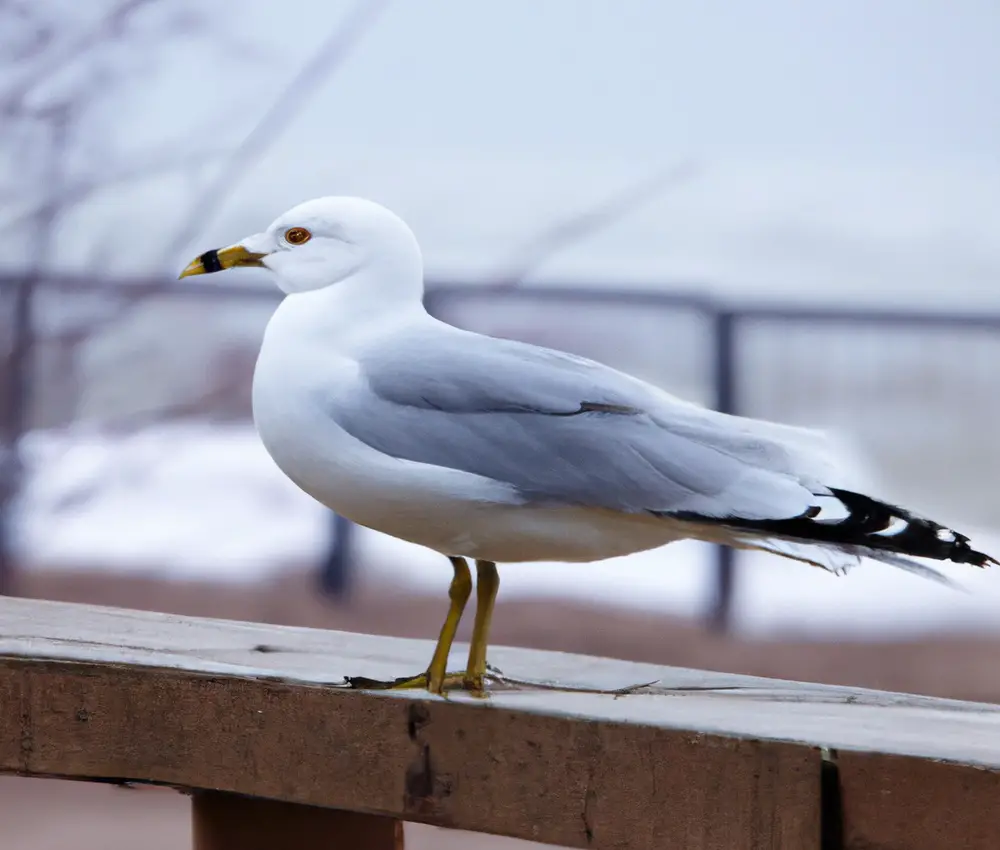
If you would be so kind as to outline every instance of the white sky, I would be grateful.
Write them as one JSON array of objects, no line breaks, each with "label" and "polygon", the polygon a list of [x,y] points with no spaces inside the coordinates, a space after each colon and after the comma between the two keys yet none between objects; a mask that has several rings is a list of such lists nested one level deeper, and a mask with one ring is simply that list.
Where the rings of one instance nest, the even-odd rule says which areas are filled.
[{"label": "white sky", "polygon": [[[324,134],[338,145],[402,145],[420,150],[494,151],[500,154],[652,158],[692,151],[711,156],[782,155],[895,162],[899,159],[965,160],[971,156],[995,162],[1000,148],[1000,7],[995,2],[898,0],[822,4],[774,0],[744,4],[715,0],[700,3],[556,0],[507,0],[503,3],[470,3],[459,0],[396,1],[362,50],[332,83],[296,130]],[[271,0],[240,3],[245,35],[263,40],[289,64],[325,35],[346,4],[300,0],[291,16]],[[198,81],[178,75],[173,81],[179,96]]]},{"label": "white sky", "polygon": [[[488,277],[542,226],[670,163],[694,156],[703,165],[703,176],[632,215],[607,232],[549,261],[537,277],[654,282],[680,279],[752,295],[812,293],[818,296],[1000,303],[1000,24],[1000,6],[993,0],[803,3],[790,0],[678,2],[531,0],[471,3],[460,0],[395,1],[355,56],[328,82],[262,163],[246,173],[196,249],[237,239],[306,197],[339,192],[368,195],[390,205],[410,221],[422,239],[430,272]],[[237,141],[351,4],[326,0],[226,0],[217,4],[219,32],[169,48],[156,59],[154,76],[125,98],[115,120],[117,145],[135,151],[201,130],[198,139],[211,144]],[[131,256],[108,260],[130,269],[154,263],[171,213],[179,215],[191,184],[174,180],[110,197],[66,228],[59,260],[79,264],[96,235],[127,220],[136,240]],[[241,56],[233,40],[255,47]]]}]

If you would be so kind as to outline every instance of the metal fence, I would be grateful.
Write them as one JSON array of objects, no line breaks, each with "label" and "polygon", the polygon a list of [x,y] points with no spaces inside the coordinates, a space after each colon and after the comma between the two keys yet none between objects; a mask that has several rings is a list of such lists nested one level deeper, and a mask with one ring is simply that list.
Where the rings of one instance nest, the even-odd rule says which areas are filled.
[{"label": "metal fence", "polygon": [[[652,382],[675,394],[725,411],[832,430],[848,437],[881,485],[879,493],[950,521],[1000,528],[1000,502],[992,497],[993,482],[1000,477],[1000,445],[993,436],[1000,409],[1000,314],[957,314],[723,303],[700,295],[571,286],[489,288],[441,283],[428,285],[427,308],[443,320],[473,330],[559,348],[593,358]],[[225,327],[243,337],[251,348],[278,294],[271,288],[179,282],[148,284],[149,316],[142,333],[169,319],[170,307],[177,307],[178,322],[191,322],[178,305],[225,314]],[[42,326],[70,321],[80,313],[74,299],[99,316],[117,288],[106,283],[64,279],[46,282],[35,313]],[[335,595],[347,594],[351,581],[352,528],[338,518],[332,546],[321,569],[321,587]],[[720,549],[708,618],[719,629],[729,624],[739,556]],[[201,362],[201,352],[193,344],[184,347],[192,362]],[[65,375],[69,360],[49,374]],[[137,365],[139,383],[150,383]],[[239,410],[245,398],[229,404]],[[0,292],[9,291],[0,275]],[[130,322],[143,318],[132,311]]]}]

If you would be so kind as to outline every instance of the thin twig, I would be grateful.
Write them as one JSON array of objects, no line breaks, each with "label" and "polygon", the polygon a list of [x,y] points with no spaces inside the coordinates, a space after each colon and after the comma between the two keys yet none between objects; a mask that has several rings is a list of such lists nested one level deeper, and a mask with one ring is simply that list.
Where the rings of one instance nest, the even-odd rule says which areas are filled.
[{"label": "thin twig", "polygon": [[230,193],[240,175],[249,170],[250,166],[262,156],[284,130],[310,97],[343,63],[371,29],[390,0],[359,0],[349,17],[339,24],[280,94],[214,178],[192,202],[186,224],[171,243],[163,257],[164,264],[173,260],[177,254],[194,240]]},{"label": "thin twig", "polygon": [[[20,167],[10,172],[10,190],[4,194],[12,200],[34,191],[40,191],[6,227],[29,221],[26,259],[13,284],[11,345],[0,370],[0,595],[8,589],[13,560],[11,542],[11,504],[24,487],[24,473],[20,450],[28,426],[34,387],[32,365],[39,334],[34,315],[36,298],[51,260],[57,229],[66,213],[81,200],[109,184],[141,179],[157,172],[157,163],[119,170],[103,177],[75,182],[66,174],[81,148],[86,123],[81,120],[108,92],[111,81],[98,67],[96,73],[77,73],[75,86],[47,93],[43,99],[31,95],[72,63],[85,59],[101,60],[111,48],[133,39],[131,24],[138,13],[158,0],[119,0],[94,23],[81,26],[72,16],[64,22],[55,11],[50,22],[21,14],[19,19],[27,31],[21,50],[3,58],[9,86],[0,92],[0,111],[10,138],[4,142],[8,152],[23,146],[15,159]],[[176,167],[177,155],[170,151],[168,166]]]},{"label": "thin twig", "polygon": [[[0,596],[10,593],[14,563],[10,523],[11,505],[23,488],[24,470],[21,442],[30,425],[29,417],[35,388],[32,379],[36,337],[34,307],[39,284],[47,264],[59,219],[59,210],[47,209],[38,215],[31,248],[30,265],[15,289],[11,349],[4,365],[6,374],[0,401],[0,526]],[[66,105],[51,114],[48,144],[43,178],[47,189],[57,192],[64,175],[65,162],[73,111],[70,106]]]},{"label": "thin twig", "polygon": [[700,173],[699,163],[692,161],[684,161],[642,179],[590,208],[559,221],[533,237],[520,250],[513,260],[505,264],[505,270],[493,278],[493,285],[499,288],[517,287],[527,276],[555,254],[578,244],[600,230],[610,226],[667,190],[689,181]]},{"label": "thin twig", "polygon": [[[143,9],[153,4],[157,0],[123,0],[116,7],[106,12],[92,28],[78,37],[60,46],[59,50],[45,50],[40,60],[29,67],[11,87],[0,93],[0,112],[9,112],[17,109],[33,88],[94,48],[111,40],[118,40],[131,18]],[[50,46],[51,39],[39,40],[35,47],[37,53]]]},{"label": "thin twig", "polygon": [[160,158],[152,157],[133,163],[102,176],[95,176],[70,182],[61,187],[58,193],[50,192],[40,200],[34,201],[31,207],[21,210],[14,216],[0,223],[0,228],[8,230],[20,227],[33,222],[40,216],[54,210],[64,210],[85,200],[92,195],[116,185],[133,184],[165,174],[201,167],[217,161],[227,155],[228,151],[216,149],[186,154],[166,153]]}]

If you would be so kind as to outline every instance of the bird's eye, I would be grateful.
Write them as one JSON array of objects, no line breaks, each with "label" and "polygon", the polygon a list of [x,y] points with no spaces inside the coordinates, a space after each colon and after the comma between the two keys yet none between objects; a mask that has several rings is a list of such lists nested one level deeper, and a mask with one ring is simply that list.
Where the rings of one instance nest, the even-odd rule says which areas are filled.
[{"label": "bird's eye", "polygon": [[300,245],[305,243],[311,238],[311,234],[307,229],[300,227],[294,227],[289,229],[285,233],[285,239],[289,244],[296,245]]}]

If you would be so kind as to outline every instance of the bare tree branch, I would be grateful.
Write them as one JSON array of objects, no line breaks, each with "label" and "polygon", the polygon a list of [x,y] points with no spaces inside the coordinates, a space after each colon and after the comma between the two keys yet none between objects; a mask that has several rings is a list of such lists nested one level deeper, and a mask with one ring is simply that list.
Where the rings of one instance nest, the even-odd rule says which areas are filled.
[{"label": "bare tree branch", "polygon": [[[132,22],[140,12],[162,0],[118,0],[82,29],[78,18],[61,19],[57,4],[4,3],[0,8],[4,17],[0,30],[5,49],[0,53],[6,78],[14,81],[0,95],[0,116],[4,120],[3,154],[12,154],[17,167],[4,174],[10,184],[4,194],[9,203],[26,196],[34,198],[7,227],[26,222],[24,260],[11,289],[11,343],[0,369],[0,593],[9,592],[13,557],[10,537],[12,504],[22,490],[24,475],[21,449],[33,405],[33,368],[38,332],[35,315],[38,292],[46,274],[59,224],[66,213],[87,196],[114,182],[136,181],[157,172],[154,166],[176,168],[178,158],[172,152],[167,162],[139,163],[102,176],[74,180],[70,172],[86,148],[87,134],[96,128],[86,122],[116,88],[111,63],[117,63],[119,76],[124,57],[115,51],[133,38]],[[74,73],[65,80],[55,77],[72,66]]]},{"label": "bare tree branch", "polygon": [[54,209],[65,209],[80,203],[96,193],[116,185],[131,184],[173,172],[184,171],[214,163],[226,156],[230,151],[223,149],[214,149],[183,154],[168,152],[158,156],[149,156],[140,161],[129,164],[105,175],[97,175],[67,183],[56,193],[50,192],[40,200],[33,200],[33,206],[19,211],[17,215],[0,223],[0,228],[12,229],[34,222],[38,216]]},{"label": "bare tree branch", "polygon": [[59,50],[44,50],[52,44],[54,37],[51,32],[36,40],[33,49],[27,51],[20,57],[22,61],[30,60],[33,52],[39,59],[26,68],[12,86],[5,92],[0,92],[0,113],[9,114],[21,107],[29,92],[42,82],[95,48],[106,44],[108,40],[120,38],[130,20],[141,10],[154,4],[157,0],[122,0],[95,23],[90,29],[60,46]]},{"label": "bare tree branch", "polygon": [[[0,226],[7,230],[29,223],[31,246],[24,274],[14,283],[0,280],[14,307],[15,343],[0,372],[3,389],[0,401],[0,593],[10,590],[3,582],[11,573],[10,506],[24,484],[19,450],[28,425],[33,357],[39,341],[33,311],[59,221],[74,207],[104,189],[153,177],[161,173],[189,170],[220,159],[217,151],[147,156],[103,172],[94,167],[109,148],[95,128],[76,119],[99,114],[109,95],[117,96],[123,65],[136,60],[118,52],[128,47],[134,55],[148,32],[135,20],[145,8],[179,8],[162,0],[114,0],[111,8],[81,31],[79,20],[63,24],[57,15],[41,15],[39,3],[0,0],[0,12],[8,20],[0,25],[0,49],[8,86],[0,92],[0,115],[5,121],[4,155],[14,153],[20,169],[11,173],[11,186],[0,189],[9,220]],[[345,62],[388,5],[389,0],[360,0],[292,80],[194,203],[187,221],[170,248],[170,255],[194,238],[245,169],[260,158],[317,89]],[[45,342],[77,347],[155,293],[166,290],[166,280],[153,280],[136,286],[122,287],[96,313],[45,336]],[[104,429],[131,431],[155,421],[203,413],[230,395],[229,378],[222,376],[197,398],[183,400],[101,423]],[[167,25],[171,32],[185,30],[184,9]],[[18,22],[19,31],[5,24]],[[64,144],[72,135],[70,152]]]},{"label": "bare tree branch", "polygon": [[264,154],[317,89],[342,65],[371,29],[389,4],[389,0],[359,0],[349,17],[337,26],[279,95],[217,175],[193,201],[187,222],[169,246],[163,257],[164,264],[173,260],[176,254],[191,243],[230,193],[239,176]]},{"label": "bare tree branch", "polygon": [[[37,215],[30,260],[31,266],[18,282],[14,294],[12,340],[8,355],[0,400],[0,594],[9,594],[13,565],[13,556],[9,538],[9,508],[20,490],[24,472],[20,445],[27,428],[32,399],[31,367],[36,335],[33,311],[36,293],[54,236],[59,216],[59,210],[47,209]],[[73,109],[68,105],[52,112],[48,126],[49,135],[43,179],[46,186],[55,193],[61,183]]]},{"label": "bare tree branch", "polygon": [[499,288],[515,287],[552,256],[584,241],[598,231],[611,226],[638,208],[669,189],[675,188],[697,176],[701,170],[698,163],[690,160],[669,167],[643,179],[591,207],[557,222],[531,238],[511,261],[505,264],[505,270],[495,276],[493,285]]}]

